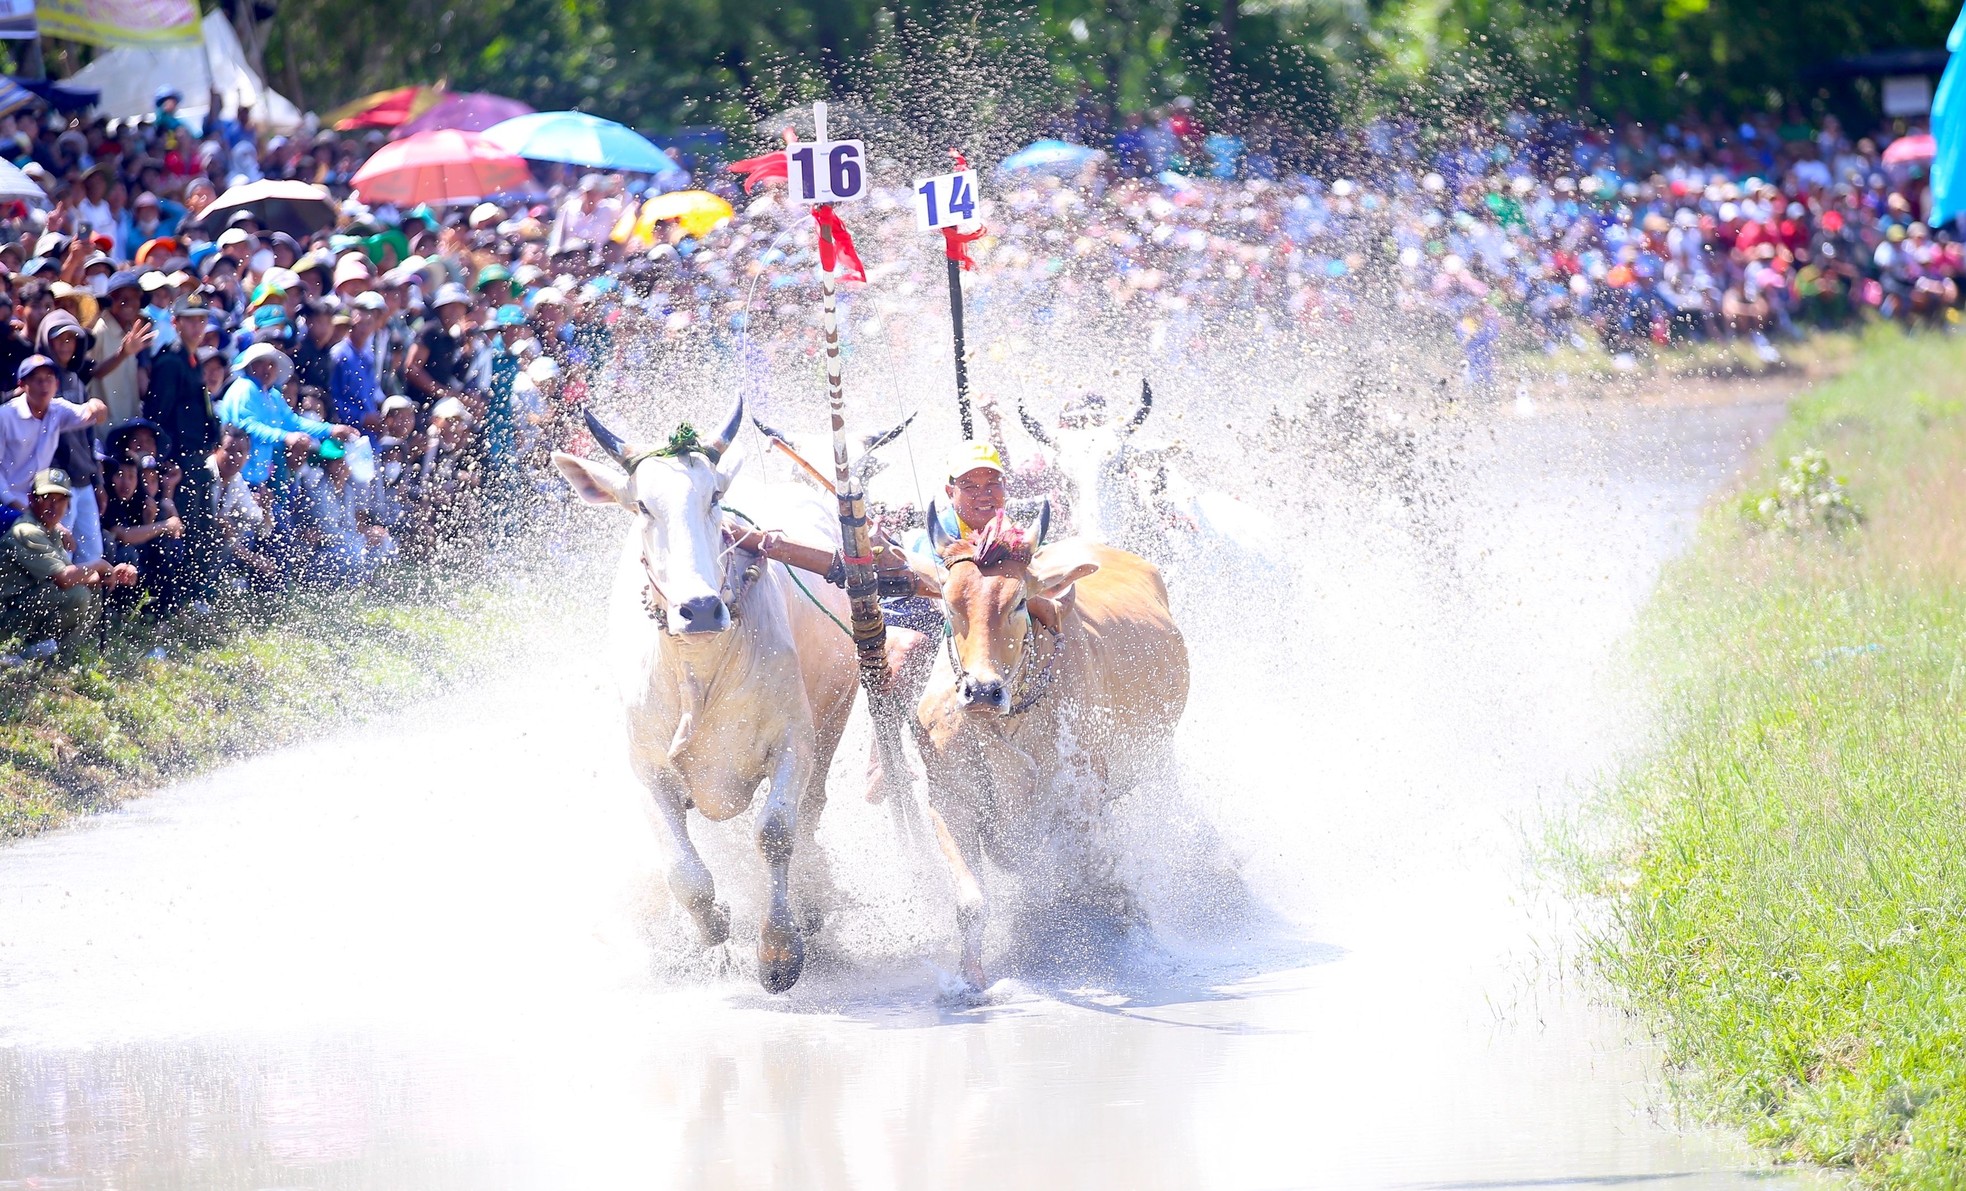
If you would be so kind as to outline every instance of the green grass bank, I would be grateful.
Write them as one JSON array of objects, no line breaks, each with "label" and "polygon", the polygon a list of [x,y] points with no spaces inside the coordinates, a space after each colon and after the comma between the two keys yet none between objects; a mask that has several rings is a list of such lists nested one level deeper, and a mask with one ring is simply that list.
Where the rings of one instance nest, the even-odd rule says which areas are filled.
[{"label": "green grass bank", "polygon": [[[1865,1182],[1888,1187],[1966,1187],[1966,661],[1966,335],[1910,336],[1880,327],[1866,333],[1842,374],[1799,395],[1744,496],[1711,509],[1694,549],[1669,569],[1636,634],[1635,661],[1661,718],[1655,745],[1607,784],[1567,848],[1601,913],[1592,942],[1597,966],[1633,1011],[1655,1026],[1688,1098],[1786,1159],[1850,1168]],[[1863,520],[1844,530],[1782,527],[1777,488],[1784,475],[1815,492],[1829,489],[1787,461],[1809,449],[1823,451]]]},{"label": "green grass bank", "polygon": [[110,636],[106,650],[0,670],[0,840],[46,830],[84,812],[107,808],[162,782],[191,775],[236,757],[313,737],[397,710],[441,692],[501,658],[520,636],[524,599],[510,591],[466,582],[433,591],[408,579],[391,587],[291,596],[264,607],[201,618],[182,617],[161,628],[133,622]]}]

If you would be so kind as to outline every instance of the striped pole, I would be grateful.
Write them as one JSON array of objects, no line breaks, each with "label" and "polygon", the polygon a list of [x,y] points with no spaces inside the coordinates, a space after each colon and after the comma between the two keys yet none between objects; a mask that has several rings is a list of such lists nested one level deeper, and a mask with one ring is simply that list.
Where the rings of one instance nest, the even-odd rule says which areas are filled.
[{"label": "striped pole", "polygon": [[[886,688],[885,623],[881,611],[864,493],[859,490],[850,468],[844,410],[843,371],[837,324],[837,291],[834,270],[821,268],[823,299],[823,335],[837,497],[852,628],[861,679],[872,700]],[[830,247],[832,236],[830,228],[821,223],[818,236]]]}]

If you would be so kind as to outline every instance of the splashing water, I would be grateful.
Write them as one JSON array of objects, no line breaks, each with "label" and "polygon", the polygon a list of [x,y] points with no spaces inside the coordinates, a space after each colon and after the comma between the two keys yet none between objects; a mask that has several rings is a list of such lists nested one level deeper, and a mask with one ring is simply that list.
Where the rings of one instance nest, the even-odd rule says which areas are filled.
[{"label": "splashing water", "polygon": [[[766,997],[746,966],[761,880],[749,818],[691,827],[740,925],[730,945],[705,952],[667,897],[604,677],[599,576],[623,526],[600,512],[565,516],[522,665],[407,717],[241,764],[0,854],[0,1187],[31,1179],[146,1186],[1003,1186],[1349,1186],[1683,1174],[1682,1186],[1746,1185],[1739,1155],[1649,1118],[1648,1057],[1561,981],[1566,911],[1524,872],[1522,835],[1643,730],[1603,681],[1616,640],[1700,502],[1770,419],[1768,407],[1663,409],[1552,403],[1530,418],[1442,402],[1448,345],[1389,312],[1325,336],[1288,331],[1230,311],[1145,321],[1091,282],[1034,296],[977,289],[970,310],[977,386],[1046,419],[1064,397],[1093,386],[1118,399],[1150,374],[1158,402],[1146,432],[1181,443],[1173,468],[1198,494],[1236,497],[1264,518],[1245,567],[1179,558],[1168,571],[1193,658],[1194,694],[1164,774],[1099,816],[1092,858],[990,878],[1001,906],[985,953],[1003,978],[980,999],[951,995],[954,935],[949,883],[910,804],[871,806],[857,798],[868,742],[857,724],[836,760],[820,842],[844,892],[791,996]],[[881,477],[896,499],[925,500],[956,432],[935,243],[907,240],[893,190],[873,202],[863,256],[905,264],[845,301],[848,396],[859,428],[924,411]],[[806,288],[724,330],[640,340],[601,409],[644,435],[724,407],[734,386],[773,424],[810,434],[823,411]],[[790,475],[751,439],[753,475]]]}]

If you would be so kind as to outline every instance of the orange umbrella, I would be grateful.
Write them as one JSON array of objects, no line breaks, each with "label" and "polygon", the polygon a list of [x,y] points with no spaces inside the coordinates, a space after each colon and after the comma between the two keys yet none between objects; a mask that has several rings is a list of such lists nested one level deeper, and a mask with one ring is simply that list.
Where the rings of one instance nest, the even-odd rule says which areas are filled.
[{"label": "orange umbrella", "polygon": [[339,131],[346,131],[364,128],[393,128],[421,115],[442,99],[445,93],[442,87],[413,85],[372,93],[336,109],[321,119],[323,123]]},{"label": "orange umbrella", "polygon": [[463,202],[527,187],[532,179],[526,161],[488,142],[479,134],[447,128],[419,133],[384,146],[371,156],[350,182],[364,203],[391,203],[401,206]]}]

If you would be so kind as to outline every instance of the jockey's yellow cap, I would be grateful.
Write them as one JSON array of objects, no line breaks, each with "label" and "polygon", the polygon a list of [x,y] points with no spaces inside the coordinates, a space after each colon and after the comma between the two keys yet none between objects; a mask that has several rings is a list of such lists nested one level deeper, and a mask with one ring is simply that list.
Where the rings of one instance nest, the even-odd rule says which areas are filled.
[{"label": "jockey's yellow cap", "polygon": [[981,467],[1003,475],[1007,470],[998,451],[988,442],[972,440],[961,443],[949,457],[947,475],[950,481]]}]

